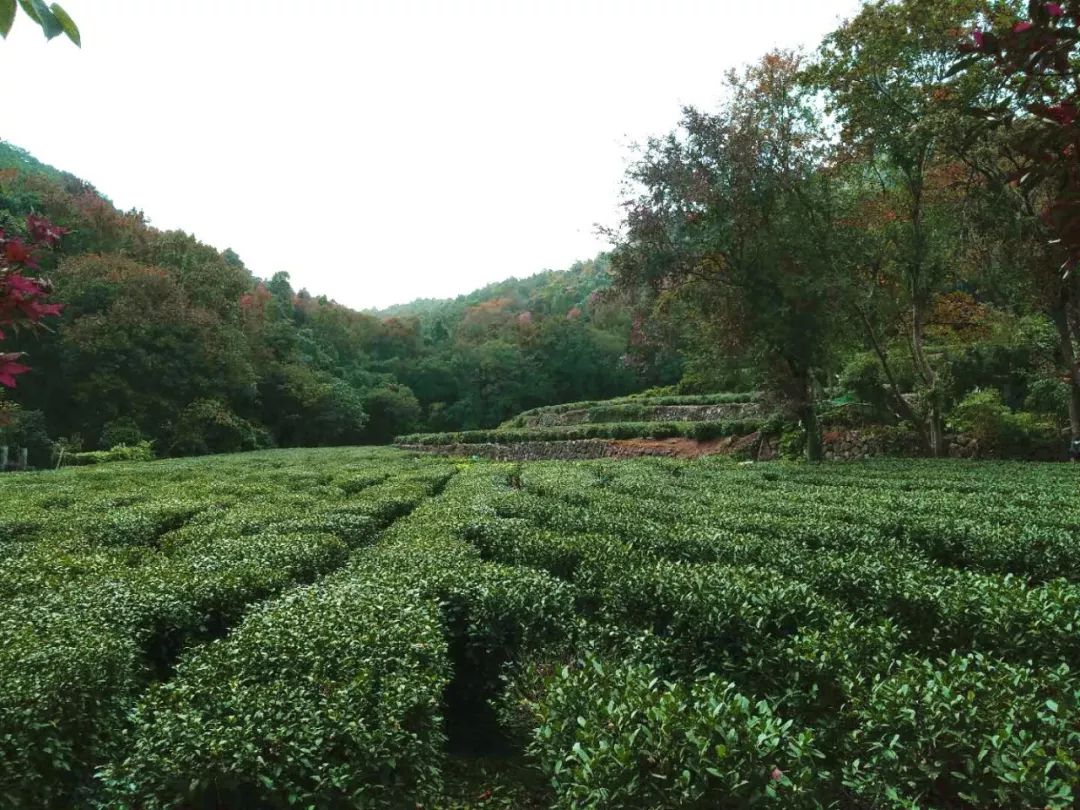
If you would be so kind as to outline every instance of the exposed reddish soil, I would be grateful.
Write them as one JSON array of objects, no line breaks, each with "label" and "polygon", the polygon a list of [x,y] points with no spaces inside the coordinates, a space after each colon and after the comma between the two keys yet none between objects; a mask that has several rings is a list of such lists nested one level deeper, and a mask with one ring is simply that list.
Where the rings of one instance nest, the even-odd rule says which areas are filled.
[{"label": "exposed reddish soil", "polygon": [[676,458],[697,458],[708,455],[729,454],[735,450],[737,442],[729,438],[724,438],[700,442],[693,439],[681,438],[611,440],[610,445],[612,449],[612,456],[620,458],[642,456],[666,456]]}]

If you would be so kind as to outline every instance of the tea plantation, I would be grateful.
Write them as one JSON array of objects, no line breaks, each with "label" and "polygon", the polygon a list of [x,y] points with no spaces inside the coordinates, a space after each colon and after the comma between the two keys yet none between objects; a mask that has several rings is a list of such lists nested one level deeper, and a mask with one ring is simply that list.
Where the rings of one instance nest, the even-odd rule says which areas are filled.
[{"label": "tea plantation", "polygon": [[6,475],[0,484],[0,806],[14,808],[591,808],[1071,808],[1080,806],[1080,479],[1076,466],[896,460],[846,465],[739,465],[726,459],[545,462],[521,465],[455,461],[388,450],[338,449],[272,452]]},{"label": "tea plantation", "polygon": [[700,441],[732,436],[743,436],[759,430],[770,420],[763,418],[757,394],[752,392],[673,396],[653,395],[638,395],[601,401],[588,401],[546,406],[524,411],[496,428],[491,429],[402,435],[395,438],[395,443],[405,448],[441,447],[471,444],[512,444],[528,442],[561,442],[593,439],[688,438]]}]

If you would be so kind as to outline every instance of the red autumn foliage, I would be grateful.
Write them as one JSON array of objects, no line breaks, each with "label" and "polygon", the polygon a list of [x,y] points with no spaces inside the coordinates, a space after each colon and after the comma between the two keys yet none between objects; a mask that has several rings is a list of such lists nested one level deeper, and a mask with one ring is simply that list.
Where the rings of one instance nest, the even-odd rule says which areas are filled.
[{"label": "red autumn foliage", "polygon": [[[67,231],[32,213],[27,220],[27,231],[30,240],[29,244],[19,237],[8,235],[0,228],[0,339],[4,338],[6,329],[36,328],[42,325],[43,319],[61,314],[61,305],[45,302],[52,288],[47,280],[27,276],[26,271],[36,269],[35,250],[55,248]],[[30,367],[20,362],[22,352],[0,353],[0,385],[11,388],[16,386],[16,376],[30,371]]]},{"label": "red autumn foliage", "polygon": [[1014,178],[1018,184],[1045,182],[1051,189],[1050,201],[1043,212],[1044,220],[1053,232],[1065,254],[1067,273],[1080,261],[1080,155],[1075,147],[1080,140],[1080,84],[1076,67],[1080,41],[1080,1],[1050,3],[1033,0],[1029,3],[1028,18],[997,30],[974,30],[971,43],[962,46],[962,50],[974,57],[990,58],[1014,90],[1017,103],[1013,109],[991,111],[996,120],[1011,121],[1018,109],[1026,112],[1033,129],[1022,146],[1032,164]]}]

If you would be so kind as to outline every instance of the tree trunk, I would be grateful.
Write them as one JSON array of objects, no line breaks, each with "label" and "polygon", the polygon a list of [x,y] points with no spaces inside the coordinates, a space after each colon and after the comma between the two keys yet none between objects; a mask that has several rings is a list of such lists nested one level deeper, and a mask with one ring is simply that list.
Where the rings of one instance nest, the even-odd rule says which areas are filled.
[{"label": "tree trunk", "polygon": [[937,388],[937,377],[925,356],[924,347],[924,315],[921,304],[916,301],[912,306],[912,347],[917,368],[929,393],[926,404],[927,422],[929,437],[929,449],[933,457],[938,458],[943,456],[945,451],[944,430],[944,418],[940,394]]},{"label": "tree trunk", "polygon": [[912,305],[912,347],[916,367],[928,392],[928,398],[926,410],[930,452],[935,459],[945,454],[943,401],[937,386],[937,377],[924,353],[924,307],[930,302],[931,290],[926,274],[927,243],[923,220],[924,173],[930,156],[930,147],[928,143],[926,148],[908,175],[908,184],[912,197],[911,219],[912,223],[912,245],[911,264],[908,273]]},{"label": "tree trunk", "polygon": [[1080,438],[1080,363],[1077,359],[1074,349],[1070,325],[1065,309],[1061,307],[1054,310],[1052,317],[1059,334],[1059,343],[1064,366],[1067,372],[1070,395],[1069,400],[1069,412],[1071,436],[1074,440]]},{"label": "tree trunk", "polygon": [[805,432],[805,459],[810,462],[822,461],[823,453],[821,431],[815,408],[814,383],[813,373],[803,362],[794,360],[789,356],[783,359],[787,366],[787,376],[782,386],[786,406],[790,415],[797,417]]},{"label": "tree trunk", "polygon": [[823,460],[823,445],[821,432],[812,396],[808,400],[802,409],[801,418],[806,434],[806,444],[805,451],[807,461],[816,463]]},{"label": "tree trunk", "polygon": [[816,413],[814,391],[814,382],[812,373],[797,373],[799,392],[798,415],[805,432],[805,451],[806,461],[815,463],[823,460],[823,445],[819,421]]},{"label": "tree trunk", "polygon": [[923,441],[929,445],[929,439],[925,427],[902,394],[891,368],[886,351],[880,342],[869,318],[861,306],[855,305],[886,379],[893,397],[897,415],[910,421],[920,435]]}]

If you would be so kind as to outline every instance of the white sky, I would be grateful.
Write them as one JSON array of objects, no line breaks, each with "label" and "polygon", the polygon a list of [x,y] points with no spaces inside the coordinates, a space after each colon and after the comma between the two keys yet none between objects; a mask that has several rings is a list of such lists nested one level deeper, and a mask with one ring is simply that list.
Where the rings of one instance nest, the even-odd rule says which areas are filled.
[{"label": "white sky", "polygon": [[0,136],[93,183],[122,209],[140,207],[157,227],[183,229],[222,249],[231,246],[258,276],[286,269],[300,286],[358,308],[464,293],[491,281],[566,266],[606,248],[594,225],[617,223],[619,185],[632,143],[672,128],[683,104],[714,105],[725,70],[755,59],[773,46],[811,48],[859,3],[855,0],[61,0],[83,31],[81,51],[62,38],[49,43],[24,15],[0,50],[5,114]]}]

